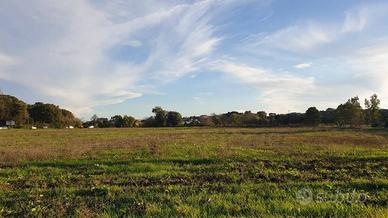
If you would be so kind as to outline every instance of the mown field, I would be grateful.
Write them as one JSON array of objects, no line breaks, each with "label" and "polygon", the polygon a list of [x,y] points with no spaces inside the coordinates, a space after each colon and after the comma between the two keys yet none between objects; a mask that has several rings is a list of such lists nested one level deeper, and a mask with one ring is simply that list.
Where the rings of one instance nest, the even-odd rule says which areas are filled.
[{"label": "mown field", "polygon": [[45,217],[58,216],[103,217],[143,216],[152,217],[215,217],[219,216],[258,217],[388,217],[388,132],[381,130],[351,130],[292,128],[244,129],[222,129],[179,128],[175,129],[96,129],[50,130],[0,130],[0,217],[13,217],[36,216]]}]

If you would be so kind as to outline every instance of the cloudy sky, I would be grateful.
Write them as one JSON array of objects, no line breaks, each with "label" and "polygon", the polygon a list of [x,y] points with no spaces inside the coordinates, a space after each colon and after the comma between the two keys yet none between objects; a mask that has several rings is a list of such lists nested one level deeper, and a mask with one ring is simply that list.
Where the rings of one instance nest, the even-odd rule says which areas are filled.
[{"label": "cloudy sky", "polygon": [[388,107],[388,2],[384,0],[221,0],[54,0],[1,0],[0,5],[0,89],[7,94],[15,95],[29,103],[40,101],[54,103],[71,110],[80,117],[88,119],[94,113],[108,117],[114,114],[128,114],[141,118],[151,114],[152,107],[159,105],[168,110],[177,110],[186,115],[218,113],[229,111],[260,110],[275,112],[305,111],[308,106],[315,106],[321,109],[335,107],[350,97],[357,95],[363,98],[376,93],[382,98],[383,106]]}]

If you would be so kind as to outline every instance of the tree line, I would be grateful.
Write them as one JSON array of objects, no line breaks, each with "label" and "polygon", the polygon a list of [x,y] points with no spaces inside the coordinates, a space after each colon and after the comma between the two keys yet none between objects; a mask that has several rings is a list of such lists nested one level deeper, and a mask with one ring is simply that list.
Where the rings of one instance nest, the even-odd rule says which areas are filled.
[{"label": "tree line", "polygon": [[131,116],[127,115],[116,115],[110,118],[105,118],[94,115],[89,121],[83,122],[74,116],[72,112],[61,108],[55,105],[38,102],[32,105],[27,104],[13,96],[5,95],[0,95],[0,121],[11,120],[15,121],[16,125],[20,127],[33,125],[40,127],[65,128],[69,126],[91,128],[113,128],[148,127],[176,127],[180,126],[193,127],[256,127],[306,126],[328,125],[332,126],[357,128],[365,125],[369,125],[375,127],[383,126],[388,128],[388,110],[384,109],[380,109],[380,101],[377,95],[372,95],[369,99],[365,99],[363,103],[364,109],[357,96],[350,99],[336,108],[330,108],[320,111],[315,107],[310,107],[303,113],[291,113],[283,114],[267,113],[263,111],[255,112],[247,111],[242,113],[234,111],[222,114],[183,117],[179,112],[173,111],[167,111],[158,106],[152,109],[154,115],[145,119],[138,120]]},{"label": "tree line", "polygon": [[143,120],[136,120],[134,117],[126,115],[122,116],[123,115],[116,115],[110,118],[111,119],[105,118],[100,118],[96,115],[93,115],[90,121],[84,122],[83,126],[87,128],[90,127],[105,128],[114,127],[118,128],[125,127],[173,127],[182,126],[182,122],[183,120],[182,116],[179,112],[171,111],[165,111],[160,107],[156,107],[151,110],[155,115]]},{"label": "tree line", "polygon": [[21,127],[32,126],[43,127],[62,128],[70,126],[78,127],[82,127],[82,122],[77,118],[69,110],[62,109],[58,106],[51,104],[47,104],[40,102],[34,103],[36,104],[29,105],[13,96],[7,95],[0,95],[0,121],[15,121],[15,127]]},{"label": "tree line", "polygon": [[138,127],[137,125],[137,121],[134,117],[125,115],[124,116],[118,115],[116,115],[110,118],[111,119],[105,118],[101,118],[94,114],[90,121],[85,122],[83,123],[83,127],[104,128],[109,128],[113,127],[118,128],[123,128]]},{"label": "tree line", "polygon": [[328,125],[342,127],[360,127],[363,125],[369,125],[373,127],[383,126],[388,128],[388,110],[379,108],[380,104],[380,101],[376,95],[372,95],[369,99],[365,99],[364,104],[366,108],[362,108],[359,97],[353,97],[346,102],[339,105],[336,109],[330,108],[320,111],[315,107],[308,108],[305,113],[291,113],[283,114],[267,113],[263,111],[260,111],[256,113],[249,111],[243,113],[237,112],[230,112],[218,115],[214,114],[210,116],[197,116],[187,117],[183,119],[184,126],[208,126],[231,127],[270,127],[293,126],[309,126]]}]

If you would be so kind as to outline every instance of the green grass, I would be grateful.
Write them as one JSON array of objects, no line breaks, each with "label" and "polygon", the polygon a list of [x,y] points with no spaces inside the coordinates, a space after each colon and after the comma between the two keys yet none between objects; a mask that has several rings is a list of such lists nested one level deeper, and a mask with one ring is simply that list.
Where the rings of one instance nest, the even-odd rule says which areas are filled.
[{"label": "green grass", "polygon": [[[341,130],[322,128],[214,129],[187,128],[163,129],[78,129],[70,130],[10,130],[0,131],[0,217],[41,216],[116,217],[128,216],[165,217],[227,217],[231,216],[250,217],[388,217],[388,133],[383,130]],[[301,198],[301,190],[308,190],[312,198]]]}]

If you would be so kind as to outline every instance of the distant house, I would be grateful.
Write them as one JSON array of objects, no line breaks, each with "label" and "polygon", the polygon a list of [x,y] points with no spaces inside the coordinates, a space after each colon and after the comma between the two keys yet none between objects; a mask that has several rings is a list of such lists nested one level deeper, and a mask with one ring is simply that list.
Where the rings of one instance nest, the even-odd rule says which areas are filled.
[{"label": "distant house", "polygon": [[0,120],[0,127],[14,127],[16,124],[16,122],[12,120],[7,120],[9,121],[4,120]]},{"label": "distant house", "polygon": [[12,121],[6,121],[6,126],[11,127],[12,127],[16,125],[15,121],[11,120]]}]

